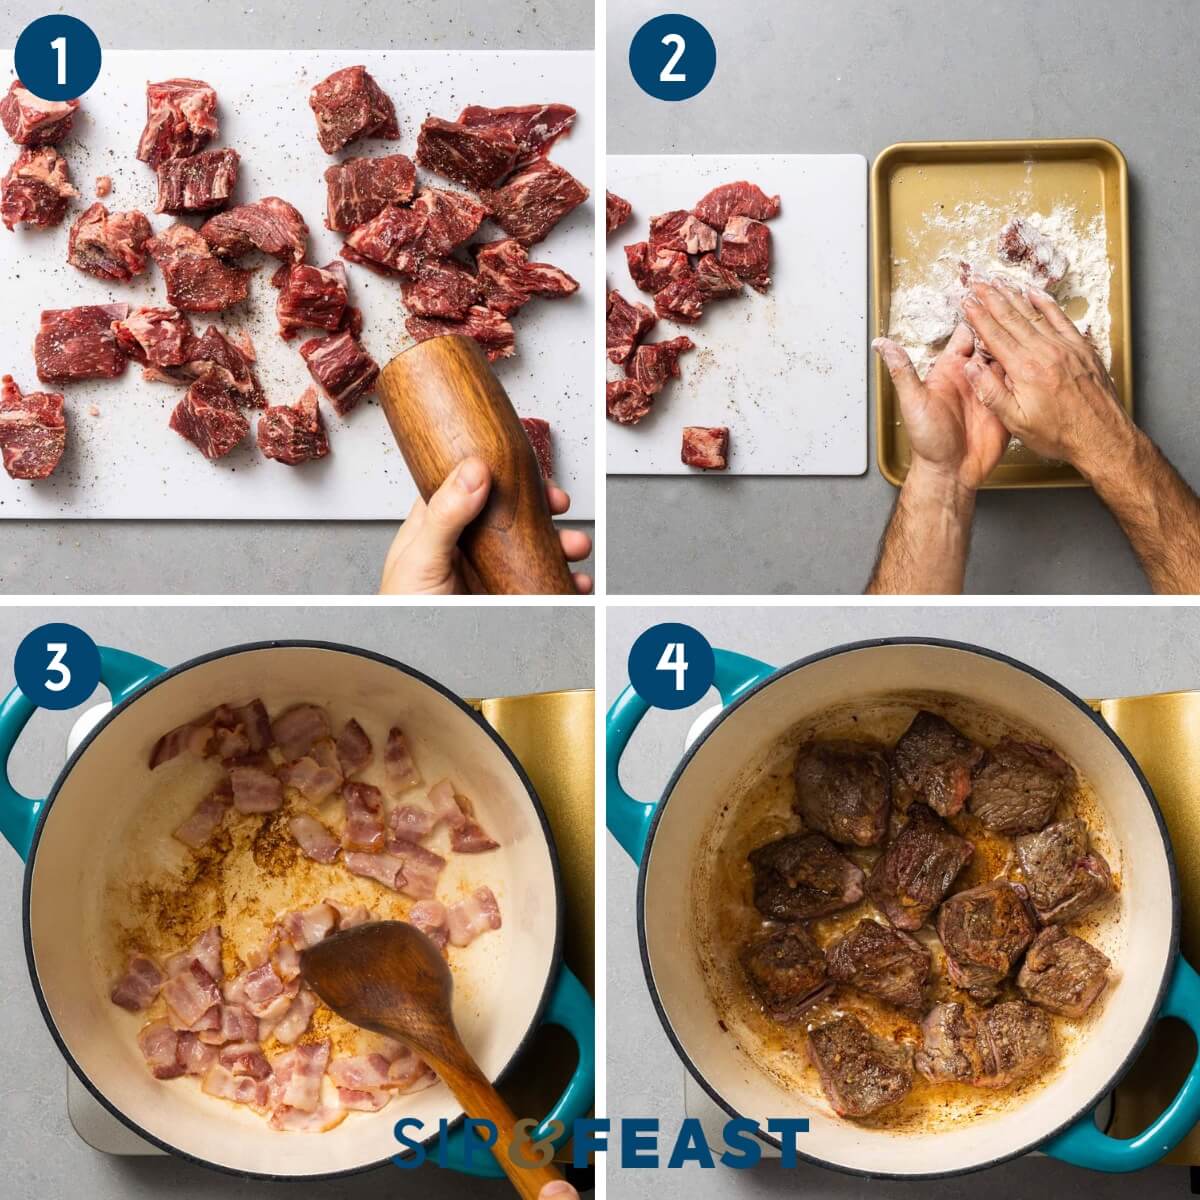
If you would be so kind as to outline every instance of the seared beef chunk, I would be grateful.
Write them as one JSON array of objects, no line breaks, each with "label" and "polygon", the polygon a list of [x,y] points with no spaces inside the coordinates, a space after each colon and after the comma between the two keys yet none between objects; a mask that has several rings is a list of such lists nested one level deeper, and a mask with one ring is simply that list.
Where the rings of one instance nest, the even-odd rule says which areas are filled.
[{"label": "seared beef chunk", "polygon": [[941,817],[952,817],[961,812],[972,786],[972,774],[985,754],[983,748],[972,742],[949,722],[930,712],[920,711],[894,748],[894,763],[899,780]]},{"label": "seared beef chunk", "polygon": [[1114,890],[1110,869],[1103,857],[1088,848],[1088,834],[1086,824],[1077,817],[1049,825],[1040,832],[1016,838],[1016,852],[1032,902],[1043,924],[1066,924],[1076,920],[1108,900]]},{"label": "seared beef chunk", "polygon": [[947,954],[947,968],[951,982],[966,991],[979,1002],[988,1003],[996,997],[999,985],[1008,975],[1014,963],[1033,939],[1036,927],[1025,889],[1003,880],[997,880],[953,895],[943,903],[937,917],[937,930]]},{"label": "seared beef chunk", "polygon": [[804,920],[830,914],[858,902],[863,896],[863,872],[843,855],[824,837],[818,834],[799,834],[786,836],[757,848],[747,856],[754,871],[754,904],[768,918],[784,921]]},{"label": "seared beef chunk", "polygon": [[1110,961],[1104,954],[1083,940],[1058,927],[1049,927],[1040,932],[1029,949],[1017,978],[1017,986],[1026,999],[1051,1012],[1074,1018],[1081,1017],[1106,987]]},{"label": "seared beef chunk", "polygon": [[910,1047],[877,1038],[853,1015],[844,1015],[809,1032],[809,1054],[818,1071],[825,1093],[836,1113],[844,1117],[864,1117],[898,1102],[910,1091],[912,1083],[912,1053]]},{"label": "seared beef chunk", "polygon": [[963,1006],[957,1002],[935,1003],[922,1022],[922,1045],[915,1055],[915,1068],[926,1078],[933,1082],[948,1081],[968,1081],[976,1078],[980,1074],[979,1056],[976,1040],[976,1030],[964,1014]]},{"label": "seared beef chunk", "polygon": [[762,935],[749,942],[741,952],[742,965],[767,1013],[776,1020],[784,1023],[794,1021],[829,989],[824,955],[802,925],[792,925]]},{"label": "seared beef chunk", "polygon": [[1068,764],[1050,748],[1036,744],[1004,739],[989,752],[985,764],[976,776],[969,806],[970,810],[990,832],[1012,835],[1031,833],[1041,829],[1050,821],[1061,798],[1073,776]]},{"label": "seared beef chunk", "polygon": [[794,772],[796,792],[794,808],[807,825],[839,843],[863,846],[877,845],[886,833],[890,803],[890,780],[887,760],[882,752],[866,744],[843,741],[826,741],[803,746],[797,756]]},{"label": "seared beef chunk", "polygon": [[978,1046],[982,1062],[982,1075],[974,1082],[983,1087],[1000,1087],[1027,1079],[1049,1065],[1058,1056],[1051,1022],[1044,1012],[1021,1000],[1000,1003],[989,1009],[980,1022]]},{"label": "seared beef chunk", "polygon": [[930,973],[931,959],[930,951],[910,936],[868,919],[864,919],[827,947],[826,955],[830,977],[900,1007],[916,1009],[922,1005],[924,987]]},{"label": "seared beef chunk", "polygon": [[922,804],[912,804],[906,823],[875,862],[867,882],[867,895],[897,929],[914,930],[923,925],[946,894],[958,873],[972,857],[974,848],[971,842],[957,835]]}]

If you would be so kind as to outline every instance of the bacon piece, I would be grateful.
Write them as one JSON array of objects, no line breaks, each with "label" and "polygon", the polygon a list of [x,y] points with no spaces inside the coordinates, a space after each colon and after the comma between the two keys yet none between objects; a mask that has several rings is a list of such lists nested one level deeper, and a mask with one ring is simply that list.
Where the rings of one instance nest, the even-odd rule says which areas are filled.
[{"label": "bacon piece", "polygon": [[768,196],[758,186],[746,181],[738,181],[719,186],[709,191],[696,205],[692,211],[697,218],[717,230],[724,231],[732,218],[740,216],[762,221],[776,217],[780,210],[780,196]]},{"label": "bacon piece", "polygon": [[387,851],[401,862],[403,879],[397,886],[398,890],[417,900],[431,899],[435,895],[438,879],[446,861],[443,857],[414,842],[394,837],[387,840]]},{"label": "bacon piece", "polygon": [[198,849],[207,843],[223,821],[227,806],[225,800],[217,793],[213,793],[199,802],[191,814],[172,832],[175,838],[193,849]]},{"label": "bacon piece", "polygon": [[288,1010],[273,1028],[272,1034],[279,1043],[289,1045],[294,1043],[307,1031],[313,1013],[318,1003],[315,993],[306,988],[302,987]]},{"label": "bacon piece", "polygon": [[427,1063],[407,1047],[394,1043],[395,1049],[388,1054],[391,1060],[388,1075],[388,1086],[398,1094],[409,1094],[430,1086],[437,1081],[437,1077]]},{"label": "bacon piece", "polygon": [[416,161],[423,168],[475,191],[498,186],[512,172],[521,149],[511,131],[502,126],[486,125],[475,127],[430,116],[422,124],[418,135]]},{"label": "bacon piece", "polygon": [[337,232],[349,232],[375,217],[387,206],[407,204],[414,197],[415,169],[411,159],[401,154],[383,156],[351,158],[327,168],[324,175],[327,187],[327,204],[326,227]]},{"label": "bacon piece", "polygon": [[219,1053],[218,1047],[203,1040],[203,1035],[185,1031],[177,1034],[176,1060],[183,1068],[185,1074],[203,1076],[218,1061]]},{"label": "bacon piece", "polygon": [[427,800],[433,812],[436,824],[444,823],[453,828],[460,826],[465,820],[465,815],[456,798],[453,783],[448,779],[442,779],[427,794]]},{"label": "bacon piece", "polygon": [[472,306],[463,321],[443,320],[411,316],[405,321],[405,328],[416,341],[425,341],[434,337],[457,334],[473,338],[481,347],[490,362],[509,357],[515,353],[515,336],[512,325],[501,315],[484,306]]},{"label": "bacon piece", "polygon": [[606,412],[609,419],[621,424],[636,424],[650,412],[653,406],[653,395],[647,392],[634,380],[626,378],[606,381]]},{"label": "bacon piece", "polygon": [[205,212],[222,207],[230,197],[236,185],[240,159],[238,151],[231,149],[205,151],[188,157],[163,161],[157,168],[158,194],[155,212],[177,214]]},{"label": "bacon piece", "polygon": [[465,106],[457,119],[459,125],[470,127],[488,127],[505,129],[516,141],[518,148],[517,166],[522,166],[548,154],[550,147],[570,130],[577,114],[574,108],[561,102],[492,108],[476,105]]},{"label": "bacon piece", "polygon": [[120,377],[128,361],[121,352],[111,328],[114,321],[125,320],[129,306],[121,304],[87,305],[61,310],[44,310],[41,314],[34,349],[38,378],[45,382]]},{"label": "bacon piece", "polygon": [[287,262],[302,263],[305,256],[309,232],[301,213],[292,205],[279,197],[269,196],[255,202],[236,206],[209,219],[200,227],[199,232],[218,254],[228,258],[240,258],[254,249]]},{"label": "bacon piece", "polygon": [[214,1028],[200,1032],[198,1036],[202,1043],[218,1046],[228,1043],[244,1042],[255,1043],[259,1041],[259,1021],[247,1008],[239,1004],[222,1003],[219,1007],[218,1021]]},{"label": "bacon piece", "polygon": [[338,931],[351,928],[376,919],[373,913],[364,905],[348,906],[328,898],[323,902],[333,907],[338,914]]},{"label": "bacon piece", "polygon": [[178,1059],[178,1033],[166,1021],[158,1020],[147,1024],[140,1030],[137,1037],[138,1045],[153,1075],[159,1079],[172,1079],[184,1074],[185,1067]]},{"label": "bacon piece", "polygon": [[270,1065],[256,1042],[235,1042],[222,1047],[219,1053],[219,1062],[236,1076],[247,1076],[259,1080],[264,1080],[272,1074]]},{"label": "bacon piece", "polygon": [[642,303],[632,303],[624,298],[618,290],[608,291],[606,318],[606,347],[608,360],[618,365],[626,363],[633,353],[637,343],[657,324],[657,317],[654,311]]},{"label": "bacon piece", "polygon": [[244,705],[233,709],[236,719],[247,736],[251,752],[260,753],[275,744],[270,721],[265,707],[261,700],[256,698]]},{"label": "bacon piece", "polygon": [[126,971],[114,984],[110,992],[110,998],[113,1003],[131,1012],[143,1011],[153,1003],[163,985],[164,977],[157,964],[151,959],[142,955],[132,955],[129,960]]},{"label": "bacon piece", "polygon": [[354,775],[369,765],[373,757],[373,747],[370,739],[356,719],[350,717],[336,740],[336,752],[343,774],[347,777]]},{"label": "bacon piece", "polygon": [[432,832],[438,822],[433,812],[420,806],[412,804],[404,804],[393,809],[388,818],[388,827],[395,836],[412,841],[418,841]]},{"label": "bacon piece", "polygon": [[343,786],[346,819],[341,841],[344,849],[371,852],[381,850],[385,841],[383,798],[379,789],[371,785],[351,780]]},{"label": "bacon piece", "polygon": [[463,825],[451,829],[450,839],[452,850],[459,853],[479,853],[496,849],[499,845],[478,823],[473,817],[469,816]]},{"label": "bacon piece", "polygon": [[285,984],[297,978],[301,970],[300,952],[292,942],[282,937],[276,937],[270,949],[269,958],[276,972]]},{"label": "bacon piece", "polygon": [[0,101],[0,122],[12,140],[19,145],[33,147],[53,145],[64,139],[71,130],[74,115],[80,105],[79,100],[57,101],[44,100],[27,89],[18,79],[13,79],[7,94]]},{"label": "bacon piece", "polygon": [[136,157],[153,168],[170,159],[192,156],[204,148],[219,131],[215,114],[217,99],[215,90],[205,82],[187,78],[174,78],[169,80],[147,84],[147,121],[139,141]]},{"label": "bacon piece", "polygon": [[685,278],[692,273],[687,255],[680,251],[668,249],[652,249],[647,241],[625,245],[624,250],[631,278],[639,289],[652,294],[659,292],[676,279]]},{"label": "bacon piece", "polygon": [[320,942],[334,930],[338,917],[337,910],[327,903],[323,902],[302,910],[294,910],[284,915],[279,924],[282,932],[298,950],[306,949]]},{"label": "bacon piece", "polygon": [[465,947],[481,934],[487,931],[501,928],[501,915],[496,898],[489,887],[483,886],[474,891],[471,895],[449,906],[447,913],[447,920],[450,943],[456,947]]},{"label": "bacon piece", "polygon": [[336,260],[322,268],[306,263],[295,263],[281,269],[273,283],[279,288],[276,309],[280,335],[286,339],[291,338],[297,330],[309,327],[335,331],[342,325],[348,301],[347,281],[344,263]]},{"label": "bacon piece", "polygon": [[299,704],[287,710],[274,720],[271,727],[274,740],[285,758],[289,760],[296,760],[309,753],[318,740],[329,737],[331,732],[329,717],[323,708],[310,704]]},{"label": "bacon piece", "polygon": [[330,1057],[330,1042],[326,1039],[319,1042],[297,1046],[274,1059],[272,1064],[279,1089],[278,1100],[280,1105],[310,1113],[316,1109],[320,1101],[321,1082]]},{"label": "bacon piece", "polygon": [[765,224],[744,216],[734,216],[729,221],[724,233],[718,258],[720,263],[759,292],[766,292],[770,283],[770,232]]},{"label": "bacon piece", "polygon": [[578,291],[579,283],[566,272],[548,263],[530,261],[525,247],[514,237],[470,247],[475,258],[485,305],[509,317],[535,296],[558,299]]},{"label": "bacon piece", "polygon": [[683,433],[681,460],[685,465],[708,470],[723,470],[727,468],[727,459],[729,436],[729,429],[725,427],[712,427],[684,426]]},{"label": "bacon piece", "polygon": [[260,1019],[278,1018],[279,1012],[272,1012],[273,1005],[288,993],[284,983],[276,972],[272,963],[268,960],[244,972],[235,983],[240,985],[239,989],[245,1006],[254,1015]]},{"label": "bacon piece", "polygon": [[165,973],[169,976],[179,973],[196,961],[215,982],[223,979],[222,954],[222,933],[219,925],[209,926],[186,950],[170,957],[165,964]]},{"label": "bacon piece", "polygon": [[173,729],[159,738],[152,749],[149,758],[149,767],[153,769],[185,752],[201,756],[206,756],[214,736],[214,726],[211,712],[202,717]]},{"label": "bacon piece", "polygon": [[166,282],[168,302],[181,310],[189,312],[211,312],[223,310],[246,300],[251,272],[228,264],[216,256],[206,241],[192,227],[177,223],[150,239],[145,246],[162,273]]},{"label": "bacon piece", "polygon": [[0,218],[9,230],[14,230],[19,223],[41,228],[56,226],[63,220],[70,199],[80,194],[71,184],[69,167],[65,158],[51,146],[22,150],[0,183]]},{"label": "bacon piece", "polygon": [[304,342],[299,348],[310,373],[339,415],[344,416],[353,409],[361,397],[373,390],[379,374],[379,366],[349,329],[329,336],[312,338]]},{"label": "bacon piece", "polygon": [[391,1101],[392,1095],[389,1091],[381,1089],[354,1089],[337,1087],[337,1094],[339,1102],[343,1109],[357,1111],[375,1112],[380,1110]]},{"label": "bacon piece", "polygon": [[64,397],[59,393],[37,392],[23,395],[10,375],[5,375],[0,383],[0,453],[5,471],[11,478],[34,480],[49,477],[57,467],[65,450],[67,429],[64,411]]},{"label": "bacon piece", "polygon": [[180,366],[187,362],[189,354],[196,340],[189,318],[174,307],[153,307],[141,306],[133,308],[124,320],[113,322],[112,329],[122,352],[139,362],[151,367],[163,368]]},{"label": "bacon piece", "polygon": [[237,1076],[218,1062],[209,1069],[202,1082],[202,1091],[209,1095],[237,1103],[246,1104],[258,1109],[266,1109],[270,1093],[269,1083],[247,1076]]},{"label": "bacon piece", "polygon": [[340,842],[322,822],[307,814],[299,814],[289,819],[289,830],[305,855],[315,861],[328,864],[335,860],[340,849]]},{"label": "bacon piece", "polygon": [[397,792],[417,785],[422,781],[404,735],[400,728],[393,726],[389,731],[383,759],[384,770],[389,786]]},{"label": "bacon piece", "polygon": [[110,214],[102,203],[97,202],[84,211],[71,226],[68,239],[68,262],[85,273],[104,279],[128,281],[146,270],[147,258],[145,247],[153,232],[148,220],[140,211],[134,210]]},{"label": "bacon piece", "polygon": [[311,1112],[285,1106],[280,1106],[272,1112],[269,1123],[272,1129],[285,1132],[322,1133],[336,1127],[347,1115],[347,1108],[322,1103]]},{"label": "bacon piece", "polygon": [[514,175],[499,189],[484,189],[479,193],[493,218],[502,229],[526,246],[542,241],[562,218],[586,200],[589,190],[563,168],[547,159],[537,159]]},{"label": "bacon piece", "polygon": [[194,1029],[212,1008],[220,1003],[221,995],[212,975],[197,961],[193,960],[187,967],[175,974],[169,974],[161,989],[163,997],[171,1010],[188,1029]]},{"label": "bacon piece", "polygon": [[412,906],[407,917],[408,922],[428,936],[440,950],[445,950],[449,938],[448,909],[443,903],[432,899],[420,901]]},{"label": "bacon piece", "polygon": [[314,86],[309,95],[309,104],[316,118],[318,142],[326,153],[333,154],[351,142],[370,135],[395,141],[400,135],[394,105],[363,65],[354,65],[335,72]]},{"label": "bacon piece", "polygon": [[606,191],[606,233],[610,234],[629,220],[632,214],[632,205],[626,200],[610,191]]},{"label": "bacon piece", "polygon": [[315,389],[309,387],[293,405],[267,405],[259,420],[256,435],[257,444],[265,457],[292,466],[326,457],[330,451],[328,438]]},{"label": "bacon piece", "polygon": [[332,1080],[339,1088],[358,1089],[371,1089],[387,1087],[391,1060],[380,1052],[373,1052],[364,1055],[333,1058],[328,1065],[327,1072]]},{"label": "bacon piece", "polygon": [[233,791],[233,802],[238,811],[245,814],[269,812],[277,810],[282,804],[283,798],[281,781],[268,771],[256,766],[232,767],[229,773]]},{"label": "bacon piece", "polygon": [[680,377],[679,358],[683,353],[693,350],[695,345],[690,338],[682,335],[667,341],[641,344],[635,351],[626,367],[626,375],[636,382],[647,395],[652,396],[660,392],[669,379]]},{"label": "bacon piece", "polygon": [[346,867],[354,874],[373,879],[392,890],[400,891],[404,881],[403,861],[387,853],[348,852],[344,853],[343,860]]}]

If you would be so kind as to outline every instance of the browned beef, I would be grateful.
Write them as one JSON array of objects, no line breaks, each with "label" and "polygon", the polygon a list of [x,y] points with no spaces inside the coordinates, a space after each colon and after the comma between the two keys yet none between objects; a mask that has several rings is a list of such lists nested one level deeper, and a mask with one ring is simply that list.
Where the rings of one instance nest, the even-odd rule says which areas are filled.
[{"label": "browned beef", "polygon": [[884,1040],[874,1035],[853,1015],[845,1015],[809,1031],[808,1044],[810,1058],[818,1071],[824,1091],[836,1113],[844,1117],[861,1117],[870,1115],[898,1102],[906,1096],[912,1086],[912,1052],[910,1047]]},{"label": "browned beef", "polygon": [[933,1082],[948,1081],[967,1081],[975,1079],[980,1074],[980,1061],[975,1028],[965,1015],[962,1004],[954,1002],[933,1004],[922,1023],[922,1045],[915,1055],[915,1068],[926,1078]]},{"label": "browned beef", "polygon": [[983,1087],[1001,1087],[1030,1078],[1049,1066],[1058,1055],[1051,1022],[1043,1011],[1020,1000],[1000,1003],[989,1009],[980,1021],[978,1043],[982,1064],[982,1075],[974,1082]]},{"label": "browned beef", "polygon": [[804,920],[834,913],[859,901],[863,894],[863,872],[845,857],[822,835],[809,833],[785,836],[755,849],[748,857],[754,872],[754,902],[759,911],[768,918],[784,921]]},{"label": "browned beef", "polygon": [[1017,978],[1017,987],[1027,1000],[1053,1013],[1076,1018],[1081,1017],[1101,994],[1107,984],[1110,961],[1104,954],[1079,937],[1069,934],[1060,927],[1052,926],[1041,931],[1029,949]]},{"label": "browned beef", "polygon": [[794,1021],[829,989],[824,955],[802,925],[790,925],[755,937],[743,949],[740,956],[742,965],[766,1012],[776,1020],[785,1023]]},{"label": "browned beef", "polygon": [[893,758],[897,777],[902,784],[940,816],[951,817],[961,812],[971,791],[973,772],[985,754],[983,748],[972,742],[948,721],[930,712],[920,710],[894,748]]},{"label": "browned beef", "polygon": [[1032,833],[1044,827],[1052,818],[1059,802],[1072,779],[1072,771],[1068,764],[1049,747],[1005,738],[991,750],[975,779],[968,809],[989,831],[1010,835]]},{"label": "browned beef", "polygon": [[1015,842],[1018,861],[1032,901],[1042,924],[1069,924],[1107,901],[1114,893],[1111,871],[1103,856],[1089,849],[1087,827],[1081,819],[1072,818],[1051,824],[1039,832],[1018,837]]},{"label": "browned beef", "polygon": [[1033,939],[1036,926],[1025,888],[1000,879],[953,895],[943,903],[937,917],[937,930],[947,954],[947,968],[951,983],[967,991],[978,1002],[987,1003],[995,998],[1000,984],[1009,974],[1015,962]]},{"label": "browned beef", "polygon": [[868,919],[864,919],[825,948],[830,977],[902,1008],[918,1009],[922,1004],[924,988],[930,974],[931,958],[930,951],[909,935]]},{"label": "browned beef", "polygon": [[875,845],[882,841],[887,828],[890,803],[890,772],[885,755],[877,749],[862,743],[839,741],[813,742],[801,748],[797,755],[794,772],[796,793],[793,807],[807,825],[839,843],[863,846]]}]

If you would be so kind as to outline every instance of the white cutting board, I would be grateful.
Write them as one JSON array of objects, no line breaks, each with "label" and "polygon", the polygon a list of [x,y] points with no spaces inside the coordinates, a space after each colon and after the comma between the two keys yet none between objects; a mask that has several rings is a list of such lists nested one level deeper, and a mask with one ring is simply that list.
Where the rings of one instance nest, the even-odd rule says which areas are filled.
[{"label": "white cutting board", "polygon": [[[242,156],[236,201],[277,194],[299,207],[311,230],[309,258],[321,266],[335,257],[343,239],[324,228],[324,169],[336,159],[320,150],[307,97],[312,85],[340,67],[363,62],[394,101],[402,130],[399,142],[364,138],[342,155],[414,154],[418,127],[430,112],[452,120],[469,102],[492,106],[561,100],[580,110],[574,129],[550,153],[594,191],[592,55],[586,52],[246,51],[107,51],[100,79],[85,96],[71,136],[61,146],[82,194],[57,231],[0,230],[0,372],[10,372],[24,391],[44,390],[36,378],[32,350],[40,310],[114,301],[164,304],[165,286],[156,266],[130,284],[110,283],[85,275],[66,263],[67,230],[74,217],[93,200],[96,175],[111,175],[110,211],[139,207],[160,231],[174,218],[154,214],[155,174],[134,156],[145,118],[145,82],[177,76],[199,77],[214,85],[219,97],[220,145],[236,148]],[[250,436],[227,457],[212,464],[166,425],[182,389],[143,381],[135,363],[121,379],[63,385],[69,422],[67,451],[55,475],[45,481],[13,481],[0,471],[0,516],[30,518],[398,519],[406,514],[416,492],[381,410],[372,400],[341,419],[322,401],[332,451],[326,459],[291,468],[262,457]],[[572,495],[571,518],[593,519],[593,199],[561,222],[532,255],[561,267],[581,282],[580,292],[559,301],[534,300],[513,318],[518,354],[495,367],[520,416],[543,416],[552,425],[557,479]],[[275,293],[268,282],[276,261],[253,255],[245,264],[259,263],[248,304],[221,314],[192,314],[198,332],[211,321],[230,332],[248,331],[259,354],[258,371],[270,403],[293,403],[312,381],[296,348],[317,330],[286,343],[276,334]],[[399,282],[348,263],[350,301],[364,310],[364,342],[381,366],[412,342],[405,329]],[[453,186],[418,169],[418,182]],[[503,235],[488,222],[479,240]]]},{"label": "white cutting board", "polygon": [[[646,340],[659,342],[685,333],[697,346],[678,360],[683,377],[668,382],[648,416],[632,427],[606,422],[609,474],[856,475],[867,469],[867,231],[866,159],[857,155],[755,155],[609,156],[607,187],[633,204],[633,218],[607,238],[606,281],[632,302],[654,303],[632,283],[622,247],[647,238],[649,217],[672,209],[690,208],[716,184],[746,179],[781,197],[781,214],[767,223],[772,237],[772,284],[764,296],[746,287],[743,296],[711,302],[698,324],[659,321]],[[701,472],[680,463],[681,431],[686,424],[730,427],[729,468],[724,472]],[[620,378],[624,369],[608,364],[608,378]]]}]

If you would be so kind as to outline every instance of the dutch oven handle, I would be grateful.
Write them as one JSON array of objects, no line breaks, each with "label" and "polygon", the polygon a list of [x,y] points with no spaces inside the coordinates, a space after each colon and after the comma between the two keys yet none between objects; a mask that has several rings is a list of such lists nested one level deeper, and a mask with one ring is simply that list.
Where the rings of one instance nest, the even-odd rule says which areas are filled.
[{"label": "dutch oven handle", "polygon": [[[23,796],[12,786],[8,773],[9,759],[22,732],[38,708],[15,686],[0,705],[0,830],[24,861],[28,856],[37,822],[45,803],[45,798],[35,799]],[[139,656],[109,647],[99,647],[101,681],[110,693],[114,707],[149,680],[162,673],[165,668]]]},{"label": "dutch oven handle", "polygon": [[[1088,1113],[1074,1125],[1048,1142],[1042,1149],[1049,1155],[1078,1166],[1109,1172],[1136,1171],[1154,1164],[1178,1144],[1200,1120],[1200,1062],[1199,1058],[1192,1066],[1180,1089],[1168,1107],[1138,1135],[1127,1139],[1111,1138],[1097,1127],[1092,1113]],[[1156,1017],[1174,1017],[1186,1023],[1200,1041],[1200,975],[1180,956],[1165,999]]]},{"label": "dutch oven handle", "polygon": [[[622,787],[619,776],[620,761],[634,731],[651,706],[628,684],[608,711],[606,723],[606,821],[608,829],[636,863],[641,862],[657,802],[646,803],[635,800]],[[775,672],[775,668],[755,659],[728,650],[714,649],[715,669],[714,684],[726,706],[759,681]]]},{"label": "dutch oven handle", "polygon": [[[548,1139],[557,1151],[571,1138],[575,1121],[585,1116],[595,1106],[595,1017],[593,1000],[579,980],[565,965],[561,968],[541,1023],[562,1027],[575,1041],[579,1056],[576,1068],[562,1095],[531,1135],[531,1140],[538,1142]],[[502,1179],[506,1176],[491,1152],[477,1150],[467,1163],[464,1132],[461,1126],[445,1139],[444,1158],[437,1159],[440,1165],[478,1177]]]}]

